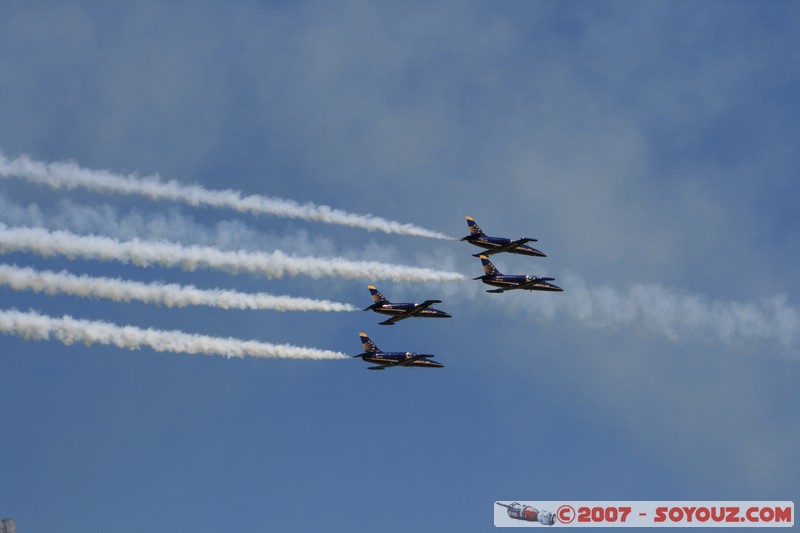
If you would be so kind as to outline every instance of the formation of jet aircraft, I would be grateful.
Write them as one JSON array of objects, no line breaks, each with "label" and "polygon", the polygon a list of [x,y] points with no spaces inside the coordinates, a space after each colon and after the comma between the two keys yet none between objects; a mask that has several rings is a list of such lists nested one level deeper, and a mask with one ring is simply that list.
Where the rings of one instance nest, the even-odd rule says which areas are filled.
[{"label": "formation of jet aircraft", "polygon": [[372,310],[377,313],[391,316],[392,317],[378,324],[383,325],[392,325],[401,320],[412,317],[439,318],[450,318],[451,315],[443,311],[430,307],[433,304],[441,303],[441,300],[427,300],[421,303],[394,303],[390,302],[377,290],[375,286],[370,285],[368,288],[374,303],[370,306],[364,309],[364,311]]},{"label": "formation of jet aircraft", "polygon": [[[485,291],[491,293],[501,293],[511,290],[518,290],[562,292],[563,288],[551,283],[556,278],[525,275],[505,275],[498,271],[488,256],[500,253],[506,253],[542,257],[547,257],[544,253],[528,245],[529,242],[538,242],[533,238],[513,239],[489,236],[484,233],[471,216],[466,217],[470,235],[460,239],[487,251],[473,255],[480,258],[485,274],[474,279],[497,288]],[[378,324],[383,325],[392,325],[407,318],[451,318],[450,314],[432,307],[433,304],[443,303],[439,300],[426,300],[421,303],[391,303],[372,285],[368,285],[373,304],[363,310],[370,310],[391,317]],[[433,354],[420,354],[408,352],[383,352],[363,333],[359,333],[364,352],[352,357],[361,357],[364,361],[376,364],[367,368],[374,371],[397,366],[439,368],[445,366],[432,360]],[[508,508],[510,514],[520,510],[510,506],[498,503]]]},{"label": "formation of jet aircraft", "polygon": [[445,366],[429,359],[435,356],[432,354],[421,354],[410,352],[382,352],[369,337],[364,333],[360,333],[359,336],[361,340],[364,352],[352,357],[360,357],[365,361],[377,365],[368,367],[369,370],[380,370],[397,366],[415,367],[441,368]]},{"label": "formation of jet aircraft", "polygon": [[551,282],[556,278],[523,275],[507,275],[500,273],[487,256],[503,252],[517,254],[543,257],[547,255],[525,244],[537,240],[530,238],[523,238],[515,240],[499,237],[490,237],[484,234],[471,216],[466,217],[470,235],[461,239],[488,250],[487,252],[473,255],[480,258],[484,271],[484,275],[473,279],[499,288],[485,291],[492,293],[500,293],[510,290],[530,290],[560,292],[564,290]]}]

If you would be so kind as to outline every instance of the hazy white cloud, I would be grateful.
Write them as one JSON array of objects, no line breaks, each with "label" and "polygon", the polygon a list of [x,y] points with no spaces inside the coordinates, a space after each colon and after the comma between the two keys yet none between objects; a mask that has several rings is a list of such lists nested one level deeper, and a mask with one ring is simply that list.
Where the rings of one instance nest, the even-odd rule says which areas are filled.
[{"label": "hazy white cloud", "polygon": [[522,310],[547,321],[559,320],[566,317],[577,323],[591,328],[624,330],[643,329],[665,337],[675,342],[696,339],[720,342],[730,345],[754,342],[770,342],[785,350],[797,350],[800,339],[800,311],[788,301],[786,295],[779,294],[756,301],[742,302],[709,298],[703,295],[655,284],[634,283],[625,285],[592,284],[579,275],[567,274],[558,283],[566,290],[562,293],[550,294],[525,293],[497,302],[515,313]]}]

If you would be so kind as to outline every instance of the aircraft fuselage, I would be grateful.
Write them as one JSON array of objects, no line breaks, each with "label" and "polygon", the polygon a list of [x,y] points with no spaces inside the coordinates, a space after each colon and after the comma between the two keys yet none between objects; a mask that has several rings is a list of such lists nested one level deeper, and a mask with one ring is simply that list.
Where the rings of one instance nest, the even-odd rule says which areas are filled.
[{"label": "aircraft fuselage", "polygon": [[427,354],[419,354],[408,352],[378,352],[363,356],[364,361],[380,365],[393,365],[410,367],[411,366],[440,368],[445,366],[440,363],[423,358],[414,360],[405,365],[401,363],[421,355],[424,357],[433,357],[433,355]]},{"label": "aircraft fuselage", "polygon": [[[470,236],[464,239],[474,245],[489,250],[494,250],[508,246],[514,239],[499,237],[493,237],[484,235],[478,236]],[[546,254],[526,244],[523,244],[505,251],[508,253],[541,257],[546,257]]]},{"label": "aircraft fuselage", "polygon": [[[417,304],[411,303],[387,303],[380,306],[375,306],[371,309],[378,313],[391,316],[396,316],[403,315],[414,309]],[[410,315],[411,317],[444,318],[448,318],[452,316],[445,312],[430,307],[428,308],[422,309]]]},{"label": "aircraft fuselage", "polygon": [[521,275],[511,275],[499,274],[491,277],[486,276],[482,279],[483,283],[501,288],[505,290],[512,290],[517,289],[546,291],[560,292],[564,290],[555,285],[531,276]]}]

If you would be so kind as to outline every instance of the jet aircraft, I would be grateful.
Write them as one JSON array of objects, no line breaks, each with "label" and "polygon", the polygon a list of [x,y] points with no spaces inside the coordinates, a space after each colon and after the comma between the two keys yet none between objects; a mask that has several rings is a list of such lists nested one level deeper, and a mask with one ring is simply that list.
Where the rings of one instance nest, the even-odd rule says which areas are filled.
[{"label": "jet aircraft", "polygon": [[523,289],[523,290],[556,291],[563,291],[563,289],[555,285],[547,282],[554,280],[556,278],[542,277],[537,277],[525,275],[505,275],[499,272],[489,259],[484,255],[480,255],[485,275],[473,279],[481,280],[483,283],[501,288],[485,291],[491,293],[501,293],[508,290]]},{"label": "jet aircraft", "polygon": [[429,360],[435,355],[429,354],[420,354],[409,352],[384,352],[378,349],[374,342],[364,333],[359,333],[364,351],[365,352],[352,357],[361,357],[365,362],[374,363],[378,366],[367,367],[370,370],[380,370],[397,366],[440,368],[445,365]]},{"label": "jet aircraft", "polygon": [[489,251],[472,255],[477,258],[482,254],[487,256],[503,252],[525,255],[543,257],[547,255],[530,246],[525,245],[529,242],[537,242],[537,239],[531,238],[522,238],[514,240],[506,238],[487,236],[476,223],[472,217],[468,216],[466,218],[470,233],[471,234],[461,239]]},{"label": "jet aircraft", "polygon": [[377,313],[391,316],[392,317],[378,324],[383,325],[392,325],[398,321],[411,317],[436,318],[451,318],[451,314],[429,307],[436,303],[441,303],[441,300],[427,300],[419,304],[413,303],[391,303],[377,290],[375,286],[370,285],[368,288],[374,303],[370,306],[364,309],[364,311],[372,310]]}]

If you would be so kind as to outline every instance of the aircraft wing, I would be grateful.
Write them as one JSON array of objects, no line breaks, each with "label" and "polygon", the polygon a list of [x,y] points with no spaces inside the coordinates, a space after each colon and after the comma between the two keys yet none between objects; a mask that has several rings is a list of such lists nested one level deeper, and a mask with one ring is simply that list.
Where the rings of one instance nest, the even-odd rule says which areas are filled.
[{"label": "aircraft wing", "polygon": [[426,355],[420,354],[416,355],[415,355],[410,358],[397,363],[399,365],[405,366],[412,362],[417,361],[426,357]]},{"label": "aircraft wing", "polygon": [[409,311],[408,316],[414,316],[419,314],[423,310],[429,307],[434,304],[443,302],[440,300],[426,300],[425,302],[418,304],[413,308]]},{"label": "aircraft wing", "polygon": [[382,365],[383,368],[388,368],[396,366],[404,366],[410,363],[426,357],[426,355],[422,354],[417,354],[408,359],[405,359],[398,361]]},{"label": "aircraft wing", "polygon": [[529,242],[536,242],[536,239],[528,238],[524,238],[515,240],[505,245],[489,250],[482,252],[481,255],[493,255],[498,253],[507,252],[517,248]]},{"label": "aircraft wing", "polygon": [[416,305],[404,313],[400,315],[395,316],[384,321],[379,323],[382,325],[392,325],[397,322],[404,319],[411,317],[417,316],[419,314],[425,309],[436,303],[441,303],[441,300],[427,300],[424,302]]},{"label": "aircraft wing", "polygon": [[514,289],[528,289],[532,287],[541,282],[552,281],[556,278],[535,278],[528,282],[517,285]]},{"label": "aircraft wing", "polygon": [[379,366],[368,367],[369,370],[381,370],[397,366],[406,366],[411,363],[417,361],[421,359],[426,359],[432,356],[425,354],[417,354],[408,359],[403,360],[390,363],[382,364],[377,365]]}]

